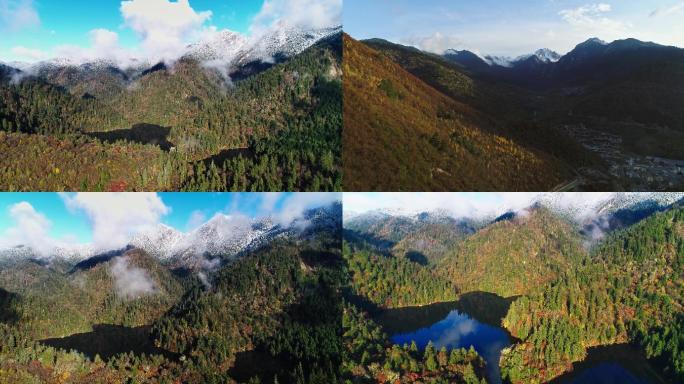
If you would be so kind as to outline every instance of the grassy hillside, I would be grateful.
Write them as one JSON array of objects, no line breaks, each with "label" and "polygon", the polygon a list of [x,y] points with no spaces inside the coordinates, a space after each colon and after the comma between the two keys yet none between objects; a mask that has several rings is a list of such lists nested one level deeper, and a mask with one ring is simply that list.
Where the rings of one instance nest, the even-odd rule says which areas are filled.
[{"label": "grassy hillside", "polygon": [[571,177],[568,169],[551,157],[525,148],[506,138],[489,133],[475,123],[486,120],[473,108],[453,100],[421,81],[384,55],[344,35],[344,89],[345,99],[344,160],[345,188],[349,190],[548,190]]}]

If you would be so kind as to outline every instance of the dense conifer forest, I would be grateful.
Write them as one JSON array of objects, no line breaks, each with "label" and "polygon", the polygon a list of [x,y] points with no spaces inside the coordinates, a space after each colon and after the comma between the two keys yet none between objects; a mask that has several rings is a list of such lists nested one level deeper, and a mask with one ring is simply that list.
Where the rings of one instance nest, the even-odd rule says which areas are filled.
[{"label": "dense conifer forest", "polygon": [[83,80],[68,68],[43,76],[27,76],[19,82],[8,79],[0,80],[0,148],[4,155],[0,163],[1,189],[6,190],[83,190],[106,191],[111,190],[158,191],[162,190],[221,191],[324,191],[341,190],[341,132],[342,124],[341,39],[339,35],[325,39],[289,60],[232,83],[192,59],[182,58],[171,68],[163,67],[132,80],[115,68],[102,69]]},{"label": "dense conifer forest", "polygon": [[[298,237],[281,237],[232,261],[224,262],[213,269],[196,272],[173,269],[143,251],[136,250],[98,257],[74,265],[63,261],[46,265],[34,260],[4,261],[0,273],[0,381],[30,383],[299,383],[331,383],[340,380],[343,349],[341,336],[343,303],[341,293],[343,278],[340,229],[333,226],[325,230],[305,231]],[[145,274],[155,286],[151,291],[133,294],[122,291],[117,282],[117,265],[123,262],[128,267]]]},{"label": "dense conifer forest", "polygon": [[[511,335],[512,345],[502,351],[500,363],[502,381],[510,383],[543,383],[564,377],[577,364],[589,358],[593,349],[614,346],[616,351],[630,350],[632,360],[624,362],[648,377],[649,382],[664,383],[684,381],[683,296],[684,266],[684,208],[677,204],[662,212],[653,211],[642,220],[592,240],[574,223],[544,207],[535,206],[520,213],[485,224],[450,246],[450,250],[436,262],[426,264],[391,251],[412,233],[405,228],[420,226],[423,217],[360,216],[346,223],[344,252],[348,273],[348,302],[344,310],[346,357],[344,368],[350,382],[364,382],[370,379],[380,382],[473,382],[460,366],[427,363],[428,349],[419,351],[414,346],[395,345],[389,340],[382,322],[386,320],[383,312],[412,307],[411,313],[419,313],[421,306],[442,302],[454,302],[474,295],[483,299],[472,308],[458,306],[459,310],[472,311],[480,320],[497,325]],[[434,243],[453,236],[454,228],[450,236],[434,232],[423,233],[425,242]],[[480,365],[476,352],[469,361],[477,379]],[[501,316],[482,317],[481,312],[501,312]],[[444,351],[445,356],[464,352]]]}]

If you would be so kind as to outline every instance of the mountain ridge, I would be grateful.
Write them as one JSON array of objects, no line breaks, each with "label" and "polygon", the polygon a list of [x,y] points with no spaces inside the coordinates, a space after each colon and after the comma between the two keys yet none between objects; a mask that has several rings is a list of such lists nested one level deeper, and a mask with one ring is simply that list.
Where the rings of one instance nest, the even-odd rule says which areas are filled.
[{"label": "mountain ridge", "polygon": [[139,232],[131,237],[127,246],[122,249],[99,250],[89,245],[79,245],[56,247],[49,256],[40,256],[31,247],[21,246],[0,250],[0,263],[15,263],[19,261],[32,259],[46,263],[60,263],[75,264],[103,256],[106,261],[131,249],[140,249],[161,262],[175,267],[195,270],[212,269],[216,263],[227,262],[272,242],[281,237],[295,238],[322,230],[335,231],[341,223],[340,203],[307,210],[299,217],[288,223],[283,224],[277,223],[270,217],[265,217],[252,219],[242,216],[218,214],[197,228],[187,232],[182,232],[162,223],[152,228]]}]

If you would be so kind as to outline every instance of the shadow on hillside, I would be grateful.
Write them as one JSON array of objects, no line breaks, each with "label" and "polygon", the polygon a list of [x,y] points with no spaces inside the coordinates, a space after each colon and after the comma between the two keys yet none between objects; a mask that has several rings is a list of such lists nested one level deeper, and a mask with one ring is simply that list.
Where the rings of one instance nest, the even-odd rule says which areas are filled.
[{"label": "shadow on hillside", "polygon": [[19,314],[16,307],[18,306],[19,297],[16,293],[10,292],[0,288],[0,323],[13,324],[17,323],[19,320]]},{"label": "shadow on hillside", "polygon": [[141,123],[133,125],[130,129],[122,129],[104,132],[94,132],[86,133],[87,136],[95,138],[107,143],[114,143],[118,141],[127,141],[142,144],[153,145],[157,145],[164,151],[170,151],[175,145],[166,139],[170,133],[171,128],[150,124]]},{"label": "shadow on hillside", "polygon": [[343,235],[345,240],[350,243],[355,243],[361,246],[361,250],[365,247],[370,247],[386,256],[390,255],[390,251],[396,243],[392,241],[383,239],[376,237],[371,234],[352,230],[344,228]]},{"label": "shadow on hillside", "polygon": [[223,165],[227,161],[235,159],[241,157],[247,159],[253,159],[255,155],[250,148],[235,148],[233,149],[229,149],[223,150],[216,154],[201,160],[207,168],[211,166],[212,163],[219,167]]},{"label": "shadow on hillside", "polygon": [[476,291],[462,294],[457,301],[438,303],[422,306],[388,309],[378,312],[374,318],[389,334],[404,333],[427,327],[443,319],[452,311],[457,310],[468,315],[478,321],[493,326],[500,327],[502,320],[507,313],[510,306],[518,297],[504,298],[492,293]]},{"label": "shadow on hillside", "polygon": [[661,370],[647,360],[644,352],[631,344],[615,344],[588,348],[586,359],[572,364],[572,370],[550,381],[549,384],[566,384],[583,383],[588,381],[596,383],[615,379],[611,382],[649,383],[658,384],[671,382],[660,376]]},{"label": "shadow on hillside", "polygon": [[105,324],[94,325],[92,332],[76,334],[62,338],[55,338],[42,340],[41,343],[56,348],[68,351],[73,350],[83,354],[92,359],[98,354],[102,360],[107,361],[118,354],[127,353],[132,353],[136,355],[160,355],[172,360],[178,359],[178,355],[169,351],[155,347],[152,339],[150,338],[150,326],[131,328],[122,326]]},{"label": "shadow on hillside", "polygon": [[419,264],[423,266],[427,266],[429,263],[429,261],[426,255],[421,252],[413,250],[411,250],[405,253],[405,257],[409,260],[415,263]]},{"label": "shadow on hillside", "polygon": [[78,270],[89,270],[102,263],[106,263],[116,257],[124,255],[125,253],[133,248],[132,246],[128,246],[122,249],[105,252],[91,257],[76,264],[71,271],[72,273]]},{"label": "shadow on hillside", "polygon": [[245,383],[257,376],[262,383],[273,383],[277,374],[279,382],[286,382],[287,373],[293,370],[296,366],[295,364],[287,361],[287,359],[272,356],[269,352],[260,348],[248,351],[240,352],[235,355],[235,361],[233,366],[228,372],[231,377],[241,383]]}]

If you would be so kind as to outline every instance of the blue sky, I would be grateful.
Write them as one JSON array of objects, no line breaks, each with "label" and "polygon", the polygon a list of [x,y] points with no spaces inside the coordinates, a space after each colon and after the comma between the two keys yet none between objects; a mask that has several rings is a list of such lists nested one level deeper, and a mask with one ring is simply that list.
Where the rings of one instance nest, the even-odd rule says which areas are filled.
[{"label": "blue sky", "polygon": [[156,54],[165,58],[199,38],[206,37],[209,33],[226,29],[246,35],[250,35],[266,29],[281,21],[293,26],[314,26],[340,24],[342,0],[96,0],[71,0],[67,1],[47,0],[0,0],[0,61],[37,61],[56,57],[116,53],[118,57],[131,53],[138,56]]},{"label": "blue sky", "polygon": [[446,0],[345,0],[343,14],[344,30],[353,37],[359,39],[378,37],[439,53],[449,48],[473,50],[481,54],[493,54],[514,56],[531,52],[540,48],[549,48],[565,54],[576,45],[594,36],[607,41],[630,37],[684,47],[684,0],[606,0],[602,1],[580,0]]},{"label": "blue sky", "polygon": [[16,238],[50,242],[54,240],[83,244],[90,243],[97,239],[115,238],[129,235],[130,228],[148,228],[161,222],[186,233],[209,220],[217,214],[242,215],[254,218],[267,216],[292,219],[307,209],[328,204],[334,201],[341,201],[341,195],[334,193],[155,193],[150,194],[138,193],[81,193],[77,194],[39,193],[0,193],[0,246],[17,242]]},{"label": "blue sky", "polygon": [[[72,0],[66,1],[44,0],[35,0],[32,5],[39,16],[40,23],[9,32],[0,42],[0,50],[6,58],[12,47],[21,46],[47,51],[55,44],[70,44],[82,46],[88,45],[90,41],[88,32],[95,29],[102,28],[118,32],[122,46],[133,47],[138,43],[138,37],[134,31],[124,26],[124,21],[120,12],[121,0]],[[226,28],[234,31],[246,33],[251,21],[261,8],[263,0],[228,0],[224,1],[208,0],[190,0],[190,6],[199,11],[213,11],[210,23],[220,29]],[[21,3],[22,2],[10,0],[9,2]]]}]

